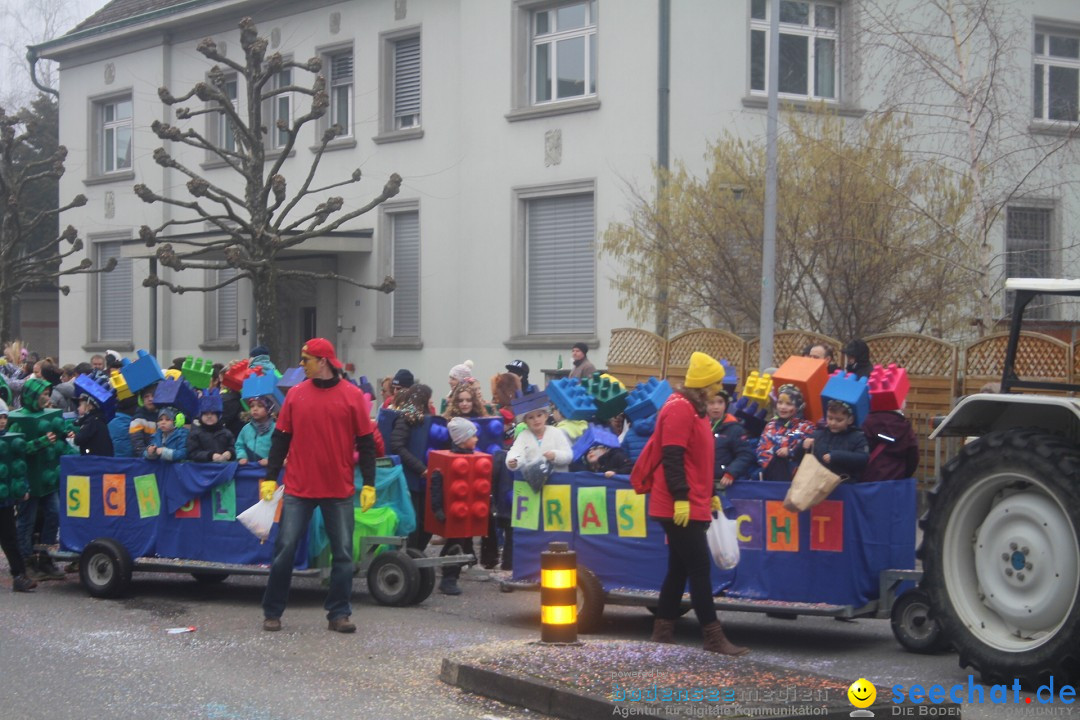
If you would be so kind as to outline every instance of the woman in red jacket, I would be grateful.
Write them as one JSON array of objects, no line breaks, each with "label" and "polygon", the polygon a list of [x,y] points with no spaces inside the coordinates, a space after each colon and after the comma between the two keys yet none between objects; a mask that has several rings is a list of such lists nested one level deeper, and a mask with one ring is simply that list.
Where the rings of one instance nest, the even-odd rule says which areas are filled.
[{"label": "woman in red jacket", "polygon": [[660,592],[652,638],[656,642],[673,643],[674,623],[678,616],[683,593],[688,581],[692,605],[703,629],[705,650],[727,655],[744,655],[748,650],[727,640],[716,614],[711,587],[711,556],[706,538],[713,508],[719,510],[719,499],[714,496],[713,474],[715,454],[713,436],[706,412],[709,396],[720,390],[725,371],[718,361],[704,353],[693,352],[683,385],[672,394],[659,412],[649,451],[645,451],[637,463],[651,469],[653,477],[649,515],[660,522],[666,534],[669,551],[668,568]]}]

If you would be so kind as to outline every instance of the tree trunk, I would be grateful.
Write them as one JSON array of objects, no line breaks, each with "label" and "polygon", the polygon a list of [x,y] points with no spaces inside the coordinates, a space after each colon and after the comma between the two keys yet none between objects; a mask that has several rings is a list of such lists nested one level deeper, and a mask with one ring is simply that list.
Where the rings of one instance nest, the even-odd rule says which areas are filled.
[{"label": "tree trunk", "polygon": [[[256,313],[256,341],[269,348],[271,359],[277,364],[283,356],[283,350],[280,346],[280,327],[278,309],[277,275],[273,262],[267,262],[265,266],[254,273],[253,289]],[[297,353],[299,349],[289,349],[289,352]]]},{"label": "tree trunk", "polygon": [[0,293],[0,348],[15,339],[11,336],[12,330],[11,317],[11,311],[13,304],[13,299],[4,294]]}]

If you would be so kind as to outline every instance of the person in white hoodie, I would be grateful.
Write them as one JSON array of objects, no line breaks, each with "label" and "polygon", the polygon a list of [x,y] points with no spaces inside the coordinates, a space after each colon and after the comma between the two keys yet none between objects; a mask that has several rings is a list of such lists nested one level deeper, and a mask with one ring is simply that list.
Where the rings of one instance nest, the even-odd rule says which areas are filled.
[{"label": "person in white hoodie", "polygon": [[516,398],[513,407],[519,421],[523,421],[526,427],[517,437],[507,454],[506,463],[508,469],[517,470],[538,460],[542,456],[551,464],[554,472],[566,472],[572,459],[572,447],[564,432],[558,428],[547,424],[550,411],[546,392],[538,392]]}]

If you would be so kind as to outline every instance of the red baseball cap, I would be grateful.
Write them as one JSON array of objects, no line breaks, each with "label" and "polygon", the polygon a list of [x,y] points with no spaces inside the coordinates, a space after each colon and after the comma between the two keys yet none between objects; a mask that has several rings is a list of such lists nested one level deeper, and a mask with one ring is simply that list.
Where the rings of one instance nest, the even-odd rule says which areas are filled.
[{"label": "red baseball cap", "polygon": [[327,359],[332,366],[337,369],[342,369],[344,364],[337,358],[333,344],[325,338],[314,338],[307,341],[302,348],[303,351],[314,357]]}]

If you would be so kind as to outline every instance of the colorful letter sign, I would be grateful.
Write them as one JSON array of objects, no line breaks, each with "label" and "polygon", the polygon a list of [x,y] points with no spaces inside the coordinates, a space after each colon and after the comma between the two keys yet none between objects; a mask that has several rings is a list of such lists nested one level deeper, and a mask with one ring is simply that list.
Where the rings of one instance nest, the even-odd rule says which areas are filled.
[{"label": "colorful letter sign", "polygon": [[514,487],[512,515],[511,523],[512,527],[533,530],[537,530],[539,521],[540,495],[532,489],[526,481],[514,481]]},{"label": "colorful letter sign", "polygon": [[139,507],[140,519],[159,515],[161,505],[156,476],[151,474],[134,477],[134,482]]},{"label": "colorful letter sign", "polygon": [[598,534],[605,534],[609,533],[606,494],[606,489],[602,487],[583,487],[578,489],[577,500],[577,514],[579,531],[581,535]]},{"label": "colorful letter sign", "polygon": [[104,474],[102,482],[102,496],[105,515],[123,517],[126,513],[126,477],[122,474]]},{"label": "colorful letter sign", "polygon": [[90,476],[83,476],[69,475],[67,483],[67,516],[72,517],[88,518],[90,514]]}]

